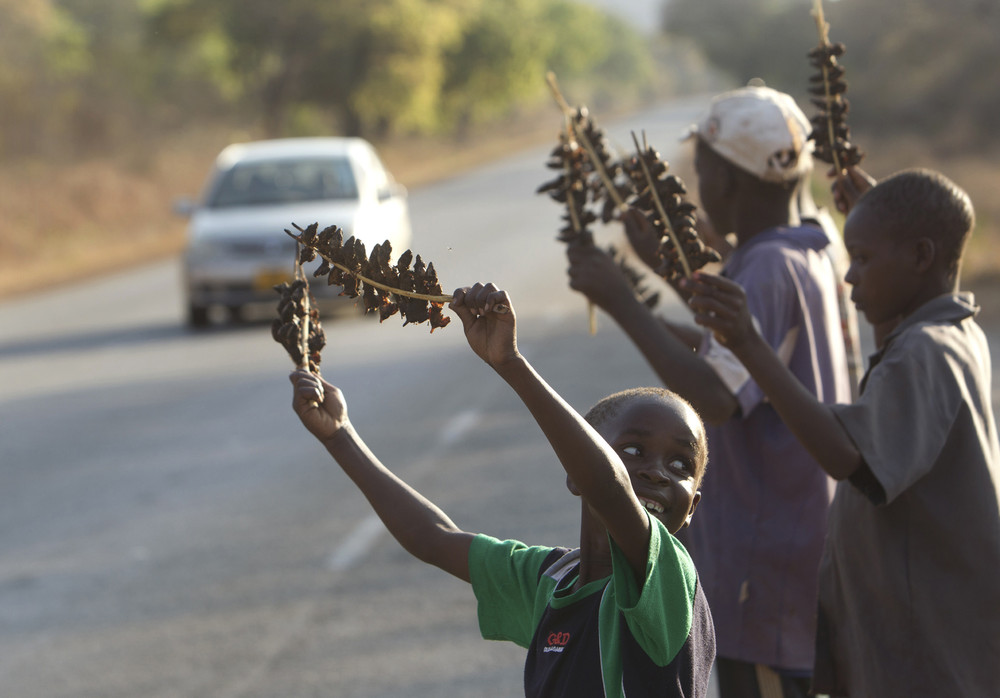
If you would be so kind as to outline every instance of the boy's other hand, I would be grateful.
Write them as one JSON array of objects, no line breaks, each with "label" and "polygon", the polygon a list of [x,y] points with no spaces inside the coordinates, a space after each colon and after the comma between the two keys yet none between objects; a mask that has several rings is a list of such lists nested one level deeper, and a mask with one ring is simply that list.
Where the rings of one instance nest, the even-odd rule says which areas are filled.
[{"label": "boy's other hand", "polygon": [[507,292],[499,289],[491,283],[485,285],[478,283],[473,286],[457,289],[449,306],[459,317],[463,324],[465,334],[470,346],[476,354],[492,367],[497,368],[519,356],[516,343],[516,317]]},{"label": "boy's other hand", "polygon": [[337,434],[348,422],[347,408],[341,391],[318,376],[304,369],[298,369],[290,374],[289,378],[294,387],[293,408],[305,427],[318,439],[324,443]]},{"label": "boy's other hand", "polygon": [[860,168],[852,166],[847,168],[844,172],[838,173],[832,169],[828,174],[834,178],[831,188],[834,204],[838,211],[845,215],[849,214],[860,197],[877,183],[870,175]]},{"label": "boy's other hand", "polygon": [[659,233],[650,221],[640,211],[630,208],[622,214],[621,218],[624,225],[625,234],[633,249],[644,264],[655,271],[660,263],[659,253],[660,243]]},{"label": "boy's other hand", "polygon": [[727,260],[734,250],[734,246],[725,235],[717,231],[707,216],[699,209],[696,214],[696,231],[704,243],[719,253],[723,261]]},{"label": "boy's other hand", "polygon": [[606,310],[622,299],[635,296],[617,263],[604,251],[592,244],[571,243],[567,248],[567,254],[570,264],[568,271],[570,287],[586,296],[593,303]]},{"label": "boy's other hand", "polygon": [[681,281],[682,287],[691,294],[688,303],[694,313],[694,321],[712,331],[719,342],[734,350],[756,334],[756,330],[753,319],[747,307],[745,292],[739,284],[727,278],[702,272],[696,272],[692,277]]}]

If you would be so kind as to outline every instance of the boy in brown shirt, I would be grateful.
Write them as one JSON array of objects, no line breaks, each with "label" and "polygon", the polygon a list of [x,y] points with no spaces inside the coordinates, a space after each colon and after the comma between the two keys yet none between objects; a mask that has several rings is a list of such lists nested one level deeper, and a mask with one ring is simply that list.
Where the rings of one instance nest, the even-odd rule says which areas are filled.
[{"label": "boy in brown shirt", "polygon": [[820,404],[785,368],[755,330],[746,310],[742,288],[727,279],[700,274],[688,285],[697,322],[714,331],[750,371],[786,423],[828,473],[840,481],[830,513],[828,538],[821,566],[815,690],[837,696],[993,696],[1000,685],[1000,452],[991,404],[991,363],[987,342],[974,317],[978,309],[971,294],[958,292],[961,256],[975,218],[967,194],[942,175],[926,170],[909,170],[882,181],[858,200],[845,225],[845,242],[852,261],[845,280],[853,286],[852,301],[875,327],[900,319],[871,360],[858,400],[849,406]]}]

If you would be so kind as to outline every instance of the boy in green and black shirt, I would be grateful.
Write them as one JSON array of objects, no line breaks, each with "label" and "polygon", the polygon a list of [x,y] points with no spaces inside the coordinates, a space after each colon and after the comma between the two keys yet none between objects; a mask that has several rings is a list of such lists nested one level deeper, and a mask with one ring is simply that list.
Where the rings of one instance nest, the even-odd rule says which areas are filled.
[{"label": "boy in green and black shirt", "polygon": [[515,316],[507,294],[491,285],[456,290],[451,307],[463,323],[470,346],[515,390],[544,432],[567,473],[568,488],[582,499],[580,547],[574,550],[528,546],[462,531],[441,511],[382,465],[352,428],[340,390],[304,370],[293,373],[295,411],[367,497],[384,524],[409,553],[472,584],[479,603],[480,627],[485,638],[511,640],[529,649],[525,670],[525,694],[531,696],[705,696],[716,647],[711,616],[689,556],[672,534],[688,524],[700,498],[698,488],[708,460],[703,422],[688,404],[664,388],[635,389],[604,398],[583,419],[546,384],[516,349]]}]

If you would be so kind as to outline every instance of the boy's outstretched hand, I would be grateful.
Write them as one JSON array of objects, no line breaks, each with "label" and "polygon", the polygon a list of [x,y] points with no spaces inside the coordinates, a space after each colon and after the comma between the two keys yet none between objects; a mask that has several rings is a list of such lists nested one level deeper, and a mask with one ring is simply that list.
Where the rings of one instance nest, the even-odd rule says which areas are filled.
[{"label": "boy's outstretched hand", "polygon": [[290,373],[289,377],[294,387],[293,408],[306,428],[318,439],[324,443],[337,434],[348,422],[347,408],[341,391],[318,376],[302,368]]},{"label": "boy's outstretched hand", "polygon": [[828,174],[834,178],[831,187],[834,204],[838,211],[845,215],[849,214],[860,197],[877,183],[867,172],[857,167],[848,167],[843,173],[837,173],[834,168]]},{"label": "boy's outstretched hand", "polygon": [[516,342],[516,317],[507,292],[499,289],[491,283],[485,285],[478,283],[473,286],[457,289],[449,306],[459,317],[463,324],[465,334],[470,346],[476,354],[492,367],[497,368],[510,361],[519,357]]},{"label": "boy's outstretched hand", "polygon": [[747,308],[745,292],[739,284],[727,278],[702,272],[696,272],[692,277],[681,281],[682,287],[691,294],[688,303],[694,313],[695,323],[710,329],[721,344],[735,350],[757,334],[753,319]]},{"label": "boy's outstretched hand", "polygon": [[634,298],[634,293],[620,268],[607,252],[592,244],[573,243],[567,246],[567,257],[570,263],[568,270],[570,288],[585,295],[592,303],[605,310],[612,308],[623,299]]},{"label": "boy's outstretched hand", "polygon": [[640,211],[630,208],[621,215],[626,236],[637,255],[644,264],[655,271],[659,265],[660,234],[652,223]]}]

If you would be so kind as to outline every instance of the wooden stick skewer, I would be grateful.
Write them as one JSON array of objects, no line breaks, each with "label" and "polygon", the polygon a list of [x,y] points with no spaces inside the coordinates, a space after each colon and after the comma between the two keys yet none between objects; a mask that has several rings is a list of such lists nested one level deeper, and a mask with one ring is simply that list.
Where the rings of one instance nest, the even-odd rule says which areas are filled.
[{"label": "wooden stick skewer", "polygon": [[566,101],[559,89],[554,72],[550,71],[546,74],[546,79],[556,101],[568,119],[571,137],[575,137],[584,148],[610,196],[620,211],[626,211],[628,207],[616,189],[593,145],[582,130],[573,127],[573,118],[576,112]]},{"label": "wooden stick skewer", "polygon": [[[573,127],[574,111],[564,98],[559,89],[554,72],[550,71],[546,74],[546,79],[554,98],[562,111],[564,116],[567,139],[567,145],[571,148],[578,144],[583,144],[588,156],[600,172],[604,182],[609,191],[614,197],[619,209],[624,211],[627,207],[620,199],[610,183],[596,154],[584,135]],[[567,209],[574,232],[581,234],[583,227],[579,220],[573,202],[573,194],[571,188],[567,193]],[[597,325],[596,308],[593,302],[588,299],[588,327],[591,337],[597,334]],[[568,175],[570,169],[567,162],[566,169]]]},{"label": "wooden stick skewer", "polygon": [[[828,108],[827,128],[833,162],[838,177],[843,170],[836,149],[836,142],[834,126],[830,108],[834,100],[830,90],[829,70],[824,64],[821,68],[823,76],[825,98]],[[825,20],[822,4],[822,0],[814,0],[812,13],[816,22],[821,46],[830,46],[828,37],[829,25]]]},{"label": "wooden stick skewer", "polygon": [[655,181],[643,158],[643,150],[640,146],[634,130],[631,134],[637,150],[638,159],[641,165],[650,189],[651,196],[666,231],[675,246],[685,277],[689,278],[692,274],[692,270],[679,240],[655,188]]},{"label": "wooden stick skewer", "polygon": [[302,355],[302,363],[296,368],[300,368],[310,371],[310,361],[309,342],[311,305],[309,295],[308,281],[305,275],[300,259],[301,244],[297,240],[294,270],[294,278],[306,281],[302,302],[304,310],[299,336],[299,349]]},{"label": "wooden stick skewer", "polygon": [[[349,274],[364,283],[392,294],[436,303],[450,303],[454,297],[441,294],[425,294],[396,288],[373,280],[333,260],[315,248],[311,248],[322,258],[331,265]],[[509,306],[502,304],[498,304],[493,311],[502,314],[509,312]],[[299,238],[286,229],[287,234],[296,240],[298,244],[302,244]],[[297,230],[303,230],[294,224]]]}]

